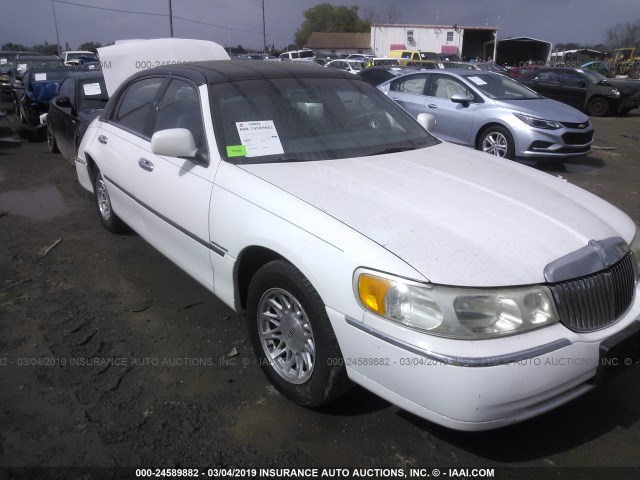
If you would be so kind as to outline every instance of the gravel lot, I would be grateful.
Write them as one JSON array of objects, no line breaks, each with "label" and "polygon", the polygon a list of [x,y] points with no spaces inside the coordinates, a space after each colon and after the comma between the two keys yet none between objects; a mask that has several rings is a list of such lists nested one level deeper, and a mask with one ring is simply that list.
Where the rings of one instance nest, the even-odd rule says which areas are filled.
[{"label": "gravel lot", "polygon": [[[333,406],[314,411],[294,406],[272,389],[253,358],[243,317],[234,313],[133,233],[119,236],[108,233],[99,223],[91,197],[77,184],[74,166],[59,155],[48,154],[46,143],[24,141],[19,149],[0,150],[0,475],[29,478],[37,472],[6,467],[97,467],[204,468],[208,467],[349,468],[438,468],[446,473],[449,468],[495,468],[495,478],[617,478],[640,478],[640,366],[553,412],[518,425],[484,433],[460,433],[432,425],[358,388]],[[561,163],[542,163],[531,165],[595,193],[621,208],[640,224],[640,110],[623,117],[592,119],[596,130],[595,151],[588,157]],[[594,467],[635,467],[602,471]],[[0,108],[9,109],[6,96]]]}]

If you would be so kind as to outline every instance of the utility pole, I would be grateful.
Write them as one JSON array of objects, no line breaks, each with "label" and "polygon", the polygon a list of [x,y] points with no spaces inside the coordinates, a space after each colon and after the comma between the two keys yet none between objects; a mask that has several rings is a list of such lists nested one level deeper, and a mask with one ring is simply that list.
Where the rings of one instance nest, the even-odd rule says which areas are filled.
[{"label": "utility pole", "polygon": [[498,16],[497,21],[495,34],[494,41],[493,58],[493,62],[497,63],[496,60],[497,51],[498,35],[498,31],[500,23],[500,16]]},{"label": "utility pole", "polygon": [[51,1],[53,11],[54,23],[56,32],[56,36],[57,46],[58,56],[62,55],[61,54],[61,48],[60,44],[58,28],[56,16],[54,0]]},{"label": "utility pole", "polygon": [[267,49],[266,42],[266,38],[265,9],[265,0],[262,0],[262,12],[263,32],[263,42],[264,48],[263,46],[263,51],[265,54]]},{"label": "utility pole", "polygon": [[173,30],[172,8],[172,0],[169,0],[169,17],[170,33],[170,37],[173,38],[174,37]]}]

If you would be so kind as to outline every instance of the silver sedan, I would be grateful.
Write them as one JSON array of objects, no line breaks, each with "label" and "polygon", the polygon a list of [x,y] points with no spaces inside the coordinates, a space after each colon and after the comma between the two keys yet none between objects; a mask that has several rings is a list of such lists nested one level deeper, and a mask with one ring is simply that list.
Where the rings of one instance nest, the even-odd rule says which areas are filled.
[{"label": "silver sedan", "polygon": [[420,113],[429,113],[435,117],[436,123],[432,133],[444,140],[478,149],[491,154],[509,159],[520,158],[563,158],[587,155],[590,151],[594,133],[588,117],[581,112],[564,104],[541,96],[508,77],[495,73],[470,70],[440,70],[411,73],[383,83],[377,87],[417,118]]}]

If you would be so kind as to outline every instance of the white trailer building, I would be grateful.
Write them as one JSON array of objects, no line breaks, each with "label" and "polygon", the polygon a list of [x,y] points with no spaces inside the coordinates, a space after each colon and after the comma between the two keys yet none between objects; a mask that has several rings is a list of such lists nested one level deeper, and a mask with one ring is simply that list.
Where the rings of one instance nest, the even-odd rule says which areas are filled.
[{"label": "white trailer building", "polygon": [[478,57],[483,58],[493,57],[493,43],[497,29],[493,27],[481,27],[450,25],[375,24],[371,28],[371,43],[373,52],[377,56],[387,56],[390,50],[417,50],[454,55],[469,59]]}]

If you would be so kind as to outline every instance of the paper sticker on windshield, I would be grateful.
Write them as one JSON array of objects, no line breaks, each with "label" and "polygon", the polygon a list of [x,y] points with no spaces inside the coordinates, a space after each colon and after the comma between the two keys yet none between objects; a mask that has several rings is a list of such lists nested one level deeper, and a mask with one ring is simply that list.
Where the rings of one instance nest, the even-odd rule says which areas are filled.
[{"label": "paper sticker on windshield", "polygon": [[228,146],[226,147],[227,157],[230,158],[234,157],[247,156],[247,150],[245,146],[243,145],[237,145],[233,146]]},{"label": "paper sticker on windshield", "polygon": [[475,84],[480,86],[481,85],[485,85],[488,83],[486,82],[480,78],[475,76],[471,76],[467,78]]},{"label": "paper sticker on windshield", "polygon": [[0,65],[6,65],[7,63],[7,59],[5,58],[0,58]]},{"label": "paper sticker on windshield", "polygon": [[100,83],[91,83],[87,84],[83,84],[83,89],[86,96],[96,95],[100,95],[102,93]]},{"label": "paper sticker on windshield", "polygon": [[266,121],[236,122],[236,127],[238,131],[241,143],[246,149],[246,157],[250,157],[280,154],[284,153],[283,148],[274,124],[271,119]]},{"label": "paper sticker on windshield", "polygon": [[28,65],[26,64],[18,64],[17,70],[26,70]]},{"label": "paper sticker on windshield", "polygon": [[34,81],[46,81],[47,79],[47,74],[45,73],[36,73],[34,76]]}]

